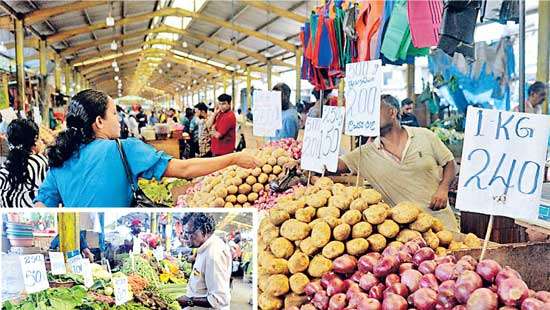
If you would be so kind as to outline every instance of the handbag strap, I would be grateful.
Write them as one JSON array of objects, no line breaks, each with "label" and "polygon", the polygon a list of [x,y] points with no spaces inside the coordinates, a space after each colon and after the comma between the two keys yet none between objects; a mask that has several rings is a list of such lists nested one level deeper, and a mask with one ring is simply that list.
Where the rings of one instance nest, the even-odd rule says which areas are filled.
[{"label": "handbag strap", "polygon": [[137,192],[137,188],[132,176],[124,149],[119,139],[115,139],[118,149],[119,153],[121,157],[127,179],[134,194]]}]

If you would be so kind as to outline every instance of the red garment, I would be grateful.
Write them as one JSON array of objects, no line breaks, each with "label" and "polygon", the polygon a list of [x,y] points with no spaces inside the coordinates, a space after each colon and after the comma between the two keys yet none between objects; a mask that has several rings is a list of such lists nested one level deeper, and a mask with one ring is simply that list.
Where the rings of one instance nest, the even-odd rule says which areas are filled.
[{"label": "red garment", "polygon": [[232,111],[228,111],[219,114],[216,118],[214,125],[216,131],[222,136],[219,138],[212,137],[211,142],[211,150],[213,155],[218,156],[228,154],[234,152],[236,141],[236,117]]}]

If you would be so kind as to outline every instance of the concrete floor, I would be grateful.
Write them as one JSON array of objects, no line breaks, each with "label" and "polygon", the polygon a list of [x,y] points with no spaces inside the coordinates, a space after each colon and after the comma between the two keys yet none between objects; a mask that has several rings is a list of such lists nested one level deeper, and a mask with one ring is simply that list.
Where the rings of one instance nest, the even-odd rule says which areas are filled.
[{"label": "concrete floor", "polygon": [[231,306],[230,304],[231,309],[239,310],[244,309],[252,309],[252,303],[251,305],[252,295],[252,284],[245,281],[241,278],[237,278],[233,280],[231,290]]}]

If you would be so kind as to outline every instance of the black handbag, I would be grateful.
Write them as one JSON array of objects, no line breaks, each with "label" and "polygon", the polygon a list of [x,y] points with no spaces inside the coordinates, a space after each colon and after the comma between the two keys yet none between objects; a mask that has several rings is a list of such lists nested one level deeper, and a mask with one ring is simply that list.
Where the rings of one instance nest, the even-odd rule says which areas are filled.
[{"label": "black handbag", "polygon": [[144,208],[169,208],[169,206],[162,204],[153,202],[152,200],[148,198],[138,185],[134,182],[129,166],[125,152],[121,143],[119,139],[116,139],[117,146],[119,151],[128,181],[132,190],[132,195],[133,197],[131,207]]}]

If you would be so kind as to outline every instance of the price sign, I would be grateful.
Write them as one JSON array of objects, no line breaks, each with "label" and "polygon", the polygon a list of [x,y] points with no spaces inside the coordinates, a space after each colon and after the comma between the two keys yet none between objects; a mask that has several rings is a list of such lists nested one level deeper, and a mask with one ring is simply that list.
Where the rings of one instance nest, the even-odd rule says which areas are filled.
[{"label": "price sign", "polygon": [[124,304],[129,301],[128,290],[128,281],[126,277],[117,277],[112,279],[113,283],[115,300],[116,305],[120,305]]},{"label": "price sign", "polygon": [[81,254],[78,254],[78,255],[68,258],[67,261],[72,272],[73,273],[78,274],[82,274],[82,258]]},{"label": "price sign", "polygon": [[51,265],[51,272],[53,275],[57,275],[66,274],[66,267],[64,258],[64,254],[61,252],[49,252],[49,256]]},{"label": "price sign", "polygon": [[368,61],[346,64],[345,88],[346,108],[345,133],[352,136],[379,136],[380,102],[382,84],[383,80],[382,65],[381,60]]},{"label": "price sign", "polygon": [[133,243],[133,253],[138,255],[141,254],[141,240],[139,238],[135,237],[134,236]]},{"label": "price sign", "polygon": [[153,254],[157,261],[161,261],[164,257],[164,251],[163,247],[160,246],[153,250]]},{"label": "price sign", "polygon": [[321,128],[321,141],[322,139],[320,159],[321,157],[321,163],[325,165],[327,169],[332,172],[336,172],[337,170],[340,146],[343,125],[344,123],[344,114],[345,112],[344,107],[339,107],[325,106],[323,108],[323,112]]},{"label": "price sign", "polygon": [[35,293],[49,288],[49,283],[47,278],[47,274],[45,264],[44,256],[41,254],[36,254],[32,255],[26,255],[20,256],[20,260],[24,283],[26,292],[30,294],[31,293]]},{"label": "price sign", "polygon": [[317,118],[309,117],[306,119],[302,150],[301,165],[302,169],[308,170],[320,173],[323,173],[324,167],[321,161],[321,150],[322,134],[321,130],[322,122],[322,118]]},{"label": "price sign", "polygon": [[530,220],[535,220],[538,216],[547,148],[547,143],[550,132],[550,116],[482,109],[469,107],[467,112],[465,136],[456,205],[461,210],[492,215],[497,215]]},{"label": "price sign", "polygon": [[282,115],[281,96],[281,92],[277,91],[266,91],[254,90],[253,118],[253,136],[271,137],[275,136],[277,130],[282,128]]},{"label": "price sign", "polygon": [[82,260],[82,275],[84,279],[84,285],[87,287],[91,287],[93,284],[94,283],[93,278],[91,264],[89,261],[90,260],[84,259],[86,260]]}]

